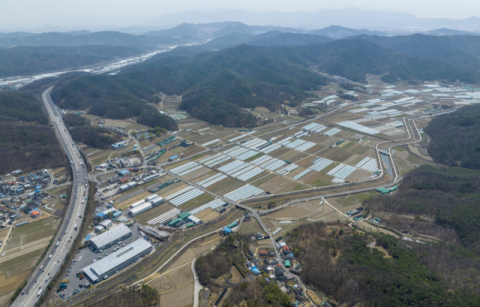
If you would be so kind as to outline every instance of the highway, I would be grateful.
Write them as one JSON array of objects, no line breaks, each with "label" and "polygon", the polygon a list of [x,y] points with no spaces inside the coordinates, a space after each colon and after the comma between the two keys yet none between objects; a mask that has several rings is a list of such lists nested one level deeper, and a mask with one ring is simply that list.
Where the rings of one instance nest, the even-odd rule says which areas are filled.
[{"label": "highway", "polygon": [[87,170],[77,148],[72,144],[74,143],[63,122],[62,117],[53,104],[50,95],[53,88],[52,86],[42,93],[42,101],[59,139],[64,149],[72,169],[73,177],[72,193],[66,216],[64,218],[54,241],[42,260],[29,279],[23,291],[11,305],[16,307],[25,306],[34,306],[45,290],[52,277],[57,273],[64,261],[78,233],[77,228],[81,225],[88,195],[88,189]]}]

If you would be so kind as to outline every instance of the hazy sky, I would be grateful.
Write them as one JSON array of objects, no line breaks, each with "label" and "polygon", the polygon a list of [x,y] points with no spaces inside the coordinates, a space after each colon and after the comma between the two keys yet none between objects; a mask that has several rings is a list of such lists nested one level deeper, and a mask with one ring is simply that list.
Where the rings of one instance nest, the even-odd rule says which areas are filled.
[{"label": "hazy sky", "polygon": [[[9,25],[34,24],[53,25],[57,23],[68,23],[69,18],[74,16],[76,21],[79,16],[104,15],[133,15],[144,18],[149,18],[187,10],[193,10],[240,9],[257,12],[282,11],[280,12],[299,11],[310,12],[325,9],[334,9],[355,7],[366,10],[386,10],[406,12],[419,17],[432,17],[465,18],[475,15],[480,15],[480,0],[406,0],[396,1],[374,0],[338,0],[334,1],[318,0],[202,0],[77,0],[15,0],[13,1],[3,1],[0,13],[0,26],[4,27]],[[131,22],[137,22],[135,17]]]}]

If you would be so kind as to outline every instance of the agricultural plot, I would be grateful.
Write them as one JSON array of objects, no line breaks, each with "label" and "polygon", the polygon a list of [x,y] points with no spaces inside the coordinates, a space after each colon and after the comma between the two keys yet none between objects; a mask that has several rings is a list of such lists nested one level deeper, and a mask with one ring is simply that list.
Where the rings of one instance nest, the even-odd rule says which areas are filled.
[{"label": "agricultural plot", "polygon": [[99,165],[107,161],[109,156],[115,151],[113,149],[109,149],[107,150],[106,150],[91,156],[89,158],[90,161],[94,167]]},{"label": "agricultural plot", "polygon": [[212,195],[205,193],[195,198],[190,200],[179,206],[177,207],[183,211],[189,211],[197,207],[214,199],[214,197]]},{"label": "agricultural plot", "polygon": [[188,285],[181,289],[174,291],[162,294],[160,298],[160,306],[179,307],[188,307],[192,306],[193,302],[194,288],[193,281],[192,279],[192,283]]},{"label": "agricultural plot", "polygon": [[239,229],[239,234],[246,235],[250,235],[255,234],[258,232],[263,232],[263,230],[257,220],[252,218],[250,221],[244,221],[240,230]]},{"label": "agricultural plot", "polygon": [[212,220],[220,216],[220,214],[216,211],[210,208],[207,208],[196,214],[194,215],[198,218],[204,222],[204,223]]},{"label": "agricultural plot", "polygon": [[177,289],[180,289],[193,282],[193,274],[190,266],[184,266],[180,268],[179,268],[172,272],[167,275],[169,279],[173,282]]},{"label": "agricultural plot", "polygon": [[159,216],[175,208],[175,207],[168,203],[163,203],[163,204],[141,213],[134,217],[136,221],[140,223],[141,224],[147,225],[148,220],[149,222],[154,217]]},{"label": "agricultural plot", "polygon": [[229,192],[234,190],[244,185],[245,184],[240,181],[230,177],[229,177],[215,184],[208,187],[207,190],[208,190],[218,195],[224,195]]},{"label": "agricultural plot", "polygon": [[56,218],[51,217],[36,222],[27,224],[20,227],[16,227],[12,229],[10,236],[6,243],[5,250],[10,250],[19,246],[47,237],[54,235],[59,224],[60,220]]}]

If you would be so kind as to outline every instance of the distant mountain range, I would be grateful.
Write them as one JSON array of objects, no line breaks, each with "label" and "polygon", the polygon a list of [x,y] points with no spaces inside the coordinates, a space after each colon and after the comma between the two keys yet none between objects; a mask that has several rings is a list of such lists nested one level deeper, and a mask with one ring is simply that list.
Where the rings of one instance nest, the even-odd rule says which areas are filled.
[{"label": "distant mountain range", "polygon": [[213,23],[219,23],[227,20],[240,22],[262,26],[277,26],[308,29],[317,28],[323,28],[333,25],[340,25],[351,28],[358,29],[387,29],[418,32],[444,28],[473,32],[480,31],[480,17],[473,17],[462,19],[434,18],[420,18],[410,14],[401,12],[373,10],[364,10],[356,8],[346,8],[344,9],[325,9],[314,12],[274,12],[258,13],[241,10],[194,11],[185,11],[172,14],[167,14],[160,17],[146,21],[150,24],[155,24],[158,26],[164,26],[173,25],[185,22],[198,24]]},{"label": "distant mountain range", "polygon": [[4,33],[0,34],[0,47],[23,46],[73,46],[96,45],[123,46],[144,49],[155,49],[166,44],[174,44],[178,42],[176,38],[169,37],[138,35],[133,35],[125,33],[110,31],[89,33],[88,31],[75,31],[77,32],[63,33],[56,32],[42,33],[38,34],[34,33],[17,32],[13,33]]}]

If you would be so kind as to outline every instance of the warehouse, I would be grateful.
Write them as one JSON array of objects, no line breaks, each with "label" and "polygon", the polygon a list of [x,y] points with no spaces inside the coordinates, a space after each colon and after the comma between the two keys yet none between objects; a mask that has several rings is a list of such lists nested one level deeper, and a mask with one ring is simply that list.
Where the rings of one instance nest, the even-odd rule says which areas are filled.
[{"label": "warehouse", "polygon": [[133,263],[141,257],[148,254],[152,249],[152,245],[144,239],[139,239],[113,253],[98,261],[82,269],[84,274],[90,282],[95,283],[107,278],[120,270]]},{"label": "warehouse", "polygon": [[151,209],[152,208],[152,204],[148,202],[143,203],[135,207],[128,210],[128,214],[132,217],[133,217],[141,213]]},{"label": "warehouse", "polygon": [[108,219],[106,219],[102,221],[99,225],[102,226],[105,230],[109,228],[113,225],[112,221]]},{"label": "warehouse", "polygon": [[90,246],[97,250],[101,250],[109,246],[117,243],[131,236],[132,234],[131,230],[125,225],[122,224],[98,236],[94,237],[90,239]]}]

